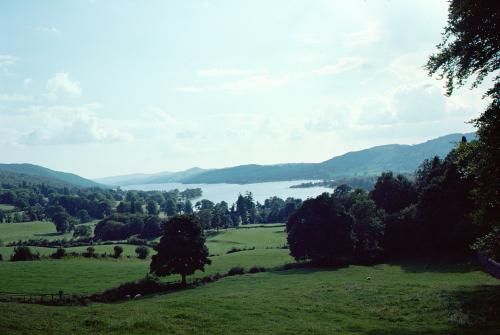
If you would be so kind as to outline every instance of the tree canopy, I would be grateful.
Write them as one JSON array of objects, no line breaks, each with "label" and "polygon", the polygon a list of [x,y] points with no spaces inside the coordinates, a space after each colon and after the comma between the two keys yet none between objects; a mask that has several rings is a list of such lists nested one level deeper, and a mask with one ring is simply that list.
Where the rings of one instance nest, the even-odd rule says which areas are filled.
[{"label": "tree canopy", "polygon": [[205,244],[205,237],[202,229],[195,215],[180,215],[172,218],[165,224],[164,233],[157,248],[157,254],[152,257],[152,261],[150,265],[150,272],[154,273],[159,276],[164,276],[172,274],[180,274],[182,277],[182,283],[186,285],[186,276],[192,274],[197,270],[204,270],[205,264],[212,264],[208,256],[208,250]]}]

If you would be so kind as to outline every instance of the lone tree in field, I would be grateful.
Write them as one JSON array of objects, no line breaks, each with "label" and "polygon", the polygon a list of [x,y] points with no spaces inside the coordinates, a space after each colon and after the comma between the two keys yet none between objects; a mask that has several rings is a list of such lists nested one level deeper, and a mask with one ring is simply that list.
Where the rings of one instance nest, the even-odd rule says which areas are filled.
[{"label": "lone tree in field", "polygon": [[159,276],[164,276],[172,274],[180,274],[182,277],[182,284],[186,286],[186,276],[193,274],[196,270],[200,270],[204,271],[205,264],[212,264],[208,257],[208,250],[205,244],[205,238],[201,227],[195,215],[180,215],[172,218],[165,224],[164,233],[157,248],[157,254],[152,257],[152,261],[149,270]]}]

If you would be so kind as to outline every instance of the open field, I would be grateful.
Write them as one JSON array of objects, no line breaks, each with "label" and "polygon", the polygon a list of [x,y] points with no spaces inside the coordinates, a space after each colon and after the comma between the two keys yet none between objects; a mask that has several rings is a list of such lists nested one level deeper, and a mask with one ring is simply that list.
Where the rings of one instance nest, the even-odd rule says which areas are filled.
[{"label": "open field", "polygon": [[[270,272],[225,278],[217,282],[192,289],[125,302],[109,304],[96,304],[86,307],[53,307],[0,302],[0,328],[7,334],[49,334],[56,333],[73,334],[188,334],[196,333],[215,334],[276,334],[398,334],[497,334],[500,326],[500,289],[500,282],[468,264],[449,266],[438,264],[432,267],[417,263],[395,265],[384,264],[371,267],[355,266],[339,269],[302,269]],[[371,281],[365,280],[368,275],[372,277]]]},{"label": "open field", "polygon": [[[37,294],[44,293],[56,293],[61,289],[66,293],[97,293],[125,282],[142,278],[148,273],[150,260],[128,259],[109,259],[68,258],[60,260],[49,260],[25,262],[0,262],[0,292],[8,292]],[[287,250],[273,249],[269,250],[253,250],[212,257],[212,265],[206,267],[205,273],[198,271],[190,278],[201,277],[207,274],[222,273],[226,272],[232,267],[237,266],[250,267],[254,265],[269,267],[276,267],[292,260]],[[164,281],[178,281],[181,277],[175,276],[165,277]]]},{"label": "open field", "polygon": [[33,222],[11,223],[0,223],[0,238],[6,243],[19,240],[38,239],[45,239],[52,240],[54,239],[71,238],[73,233],[60,234],[56,231],[55,226],[51,221],[34,221]]},{"label": "open field", "polygon": [[15,209],[15,206],[7,204],[0,204],[0,210],[5,211],[11,211]]},{"label": "open field", "polygon": [[[209,236],[206,240],[212,254],[212,265],[206,267],[206,272],[197,272],[191,279],[209,274],[226,272],[233,266],[249,267],[256,265],[268,268],[268,272],[230,277],[192,289],[166,294],[148,296],[138,300],[115,303],[57,307],[12,303],[0,303],[0,329],[2,334],[57,334],[189,334],[196,333],[217,334],[252,333],[273,334],[408,334],[497,334],[500,326],[500,281],[484,273],[474,262],[446,263],[434,260],[329,269],[302,268],[284,271],[275,269],[292,260],[286,249],[281,249],[286,237],[282,226],[268,227],[256,227],[222,230]],[[47,260],[27,262],[0,262],[0,287],[2,292],[35,293],[57,293],[60,289],[67,293],[95,293],[145,276],[149,268],[149,260],[127,259],[109,259],[66,258],[61,260]],[[97,252],[111,252],[114,245],[95,246]],[[226,254],[231,247],[256,249]],[[124,255],[134,252],[135,246],[124,245]],[[178,275],[161,279],[165,281],[178,281]],[[46,248],[32,248],[41,253],[54,250]],[[66,250],[80,249],[84,252],[85,246]]]}]

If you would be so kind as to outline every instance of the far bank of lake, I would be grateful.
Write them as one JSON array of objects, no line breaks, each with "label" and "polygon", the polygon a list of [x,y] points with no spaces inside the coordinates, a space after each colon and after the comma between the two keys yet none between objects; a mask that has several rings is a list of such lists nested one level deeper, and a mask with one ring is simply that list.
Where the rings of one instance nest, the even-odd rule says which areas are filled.
[{"label": "far bank of lake", "polygon": [[171,183],[151,184],[131,185],[120,187],[124,190],[138,190],[149,191],[153,190],[164,191],[175,189],[183,190],[187,188],[201,188],[203,192],[202,198],[215,202],[226,201],[229,205],[235,202],[239,194],[243,194],[247,192],[252,192],[254,199],[262,203],[266,199],[273,196],[277,196],[283,199],[290,197],[299,198],[303,200],[311,197],[315,197],[320,194],[326,192],[332,192],[332,188],[322,187],[300,188],[290,188],[290,186],[300,184],[310,180],[298,180],[292,181],[269,182],[248,184],[228,184],[224,183],[212,184],[193,184]]}]

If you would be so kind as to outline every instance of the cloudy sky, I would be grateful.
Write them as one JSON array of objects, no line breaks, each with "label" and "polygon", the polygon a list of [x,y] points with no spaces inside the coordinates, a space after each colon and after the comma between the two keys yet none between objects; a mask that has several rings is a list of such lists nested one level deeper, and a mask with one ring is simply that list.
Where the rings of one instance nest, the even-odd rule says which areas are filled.
[{"label": "cloudy sky", "polygon": [[427,77],[422,67],[440,39],[447,14],[446,1],[363,0],[341,1],[312,0],[240,1],[76,1],[1,1],[0,11],[0,163],[28,162],[89,177],[98,177],[138,172],[174,171],[196,166],[209,168],[251,163],[318,162],[349,151],[387,143],[416,143],[449,133],[473,130],[466,122],[479,114],[486,102],[481,99],[481,90],[462,89],[452,98],[443,97],[442,81]]}]

